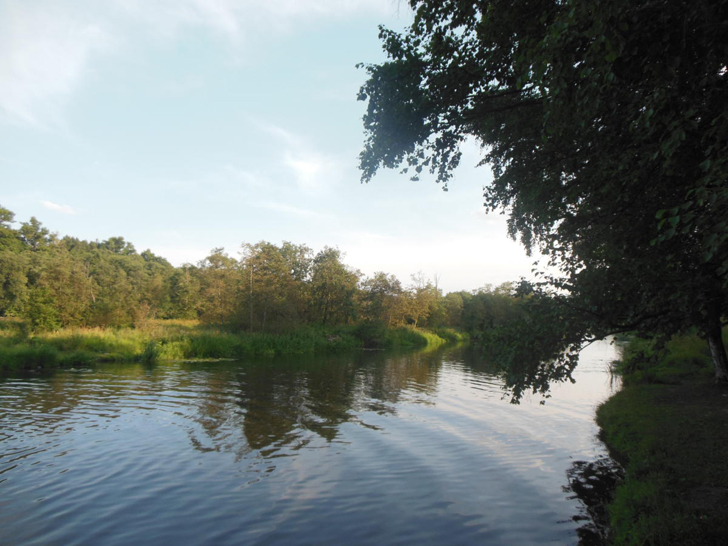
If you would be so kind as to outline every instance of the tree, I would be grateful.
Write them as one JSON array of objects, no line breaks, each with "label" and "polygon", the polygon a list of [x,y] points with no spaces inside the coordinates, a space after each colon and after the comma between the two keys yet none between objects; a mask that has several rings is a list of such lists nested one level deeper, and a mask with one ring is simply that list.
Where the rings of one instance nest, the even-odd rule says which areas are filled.
[{"label": "tree", "polygon": [[356,316],[355,299],[360,273],[352,270],[341,262],[342,254],[337,248],[326,247],[313,258],[311,284],[311,295],[312,317],[315,322],[325,325],[345,324]]},{"label": "tree", "polygon": [[36,251],[49,246],[56,236],[50,233],[48,229],[42,226],[42,224],[35,217],[31,217],[29,222],[22,222],[19,231],[19,236],[23,243],[32,250]]},{"label": "tree", "polygon": [[383,272],[376,272],[371,278],[367,278],[361,283],[362,297],[362,308],[365,320],[384,323],[388,326],[399,325],[404,321],[405,310],[404,301],[404,291],[400,281],[393,275],[388,275]]},{"label": "tree", "polygon": [[[35,267],[42,272],[35,286],[50,295],[52,300],[53,314],[60,326],[81,326],[85,324],[88,318],[88,312],[92,303],[93,282],[87,274],[83,262],[75,257],[61,246],[34,256]],[[45,307],[50,310],[50,305]]]},{"label": "tree", "polygon": [[458,328],[462,327],[462,317],[464,305],[464,299],[470,296],[467,292],[453,292],[445,295],[442,299],[441,304],[446,317],[445,322],[448,326]]},{"label": "tree", "polygon": [[0,206],[0,251],[5,250],[9,250],[15,252],[21,252],[23,245],[19,233],[12,228],[11,224],[14,223],[14,218],[15,214],[11,211]]},{"label": "tree", "polygon": [[241,279],[239,273],[239,265],[237,261],[226,254],[223,248],[219,247],[212,250],[209,256],[199,262],[196,272],[199,280],[199,293],[200,315],[201,319],[209,323],[220,324],[231,322],[236,311],[241,287]]},{"label": "tree", "polygon": [[133,255],[137,253],[132,243],[128,242],[123,237],[117,236],[119,237],[112,237],[105,241],[99,243],[99,247],[120,255]]},{"label": "tree", "polygon": [[407,302],[406,311],[408,320],[416,327],[421,320],[427,320],[431,312],[431,308],[435,303],[439,295],[435,286],[426,278],[421,271],[416,274],[411,275],[412,284],[407,293]]},{"label": "tree", "polygon": [[0,250],[0,316],[17,316],[21,314],[28,299],[27,276],[30,260],[25,253],[19,253],[6,250]]},{"label": "tree", "polygon": [[517,306],[518,298],[513,295],[514,290],[511,283],[505,283],[494,288],[489,284],[467,295],[462,299],[461,320],[461,326],[473,336],[477,338],[502,327],[507,324],[519,320],[520,314]]},{"label": "tree", "polygon": [[172,318],[193,319],[198,318],[197,310],[200,306],[200,289],[198,276],[193,275],[195,267],[185,263],[182,267],[176,269],[172,274],[169,281],[170,315]]},{"label": "tree", "polygon": [[92,302],[89,314],[86,319],[86,324],[106,327],[111,326],[116,327],[129,326],[134,323],[134,312],[139,304],[140,296],[138,285],[135,281],[136,274],[128,256],[118,255],[102,248],[93,254],[88,265],[89,274],[93,280],[91,295]]},{"label": "tree", "polygon": [[241,326],[260,331],[280,331],[296,326],[305,315],[308,305],[307,289],[305,285],[310,269],[310,249],[304,245],[298,246],[286,242],[280,247],[268,242],[262,241],[256,244],[244,244],[242,262],[242,296],[238,313]]},{"label": "tree", "polygon": [[[370,78],[361,88],[360,99],[369,101],[364,121],[367,137],[360,161],[363,181],[369,182],[379,168],[401,167],[417,176],[428,171],[446,186],[461,158],[460,145],[473,137],[484,147],[484,162],[493,168],[493,181],[485,190],[485,209],[508,211],[510,236],[519,238],[528,250],[539,249],[561,273],[532,288],[534,299],[550,302],[572,321],[579,321],[578,340],[569,334],[543,336],[554,346],[543,354],[561,354],[558,350],[613,331],[631,330],[666,335],[694,326],[708,339],[718,380],[728,380],[728,365],[720,334],[728,300],[728,222],[724,221],[728,205],[728,69],[728,4],[718,0],[677,1],[657,0],[572,1],[550,0],[410,0],[417,15],[404,35],[381,28],[380,36],[390,61],[365,67]],[[538,382],[547,367],[562,365],[561,380],[570,378],[571,361],[541,362],[522,376]]]}]

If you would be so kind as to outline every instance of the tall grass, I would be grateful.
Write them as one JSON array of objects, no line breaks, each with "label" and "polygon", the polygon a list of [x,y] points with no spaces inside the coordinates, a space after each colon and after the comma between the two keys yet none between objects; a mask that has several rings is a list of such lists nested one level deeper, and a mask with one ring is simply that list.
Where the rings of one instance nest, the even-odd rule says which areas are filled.
[{"label": "tall grass", "polygon": [[624,350],[622,360],[618,363],[617,370],[623,377],[624,384],[677,384],[685,378],[696,375],[708,377],[712,374],[712,363],[706,341],[693,334],[674,335],[667,343],[656,339],[631,338]]},{"label": "tall grass", "polygon": [[467,342],[470,338],[468,334],[464,332],[458,331],[452,328],[441,327],[433,330],[434,334],[443,339],[449,343],[460,343]]},{"label": "tall grass", "polygon": [[445,344],[447,341],[433,332],[408,326],[388,329],[385,341],[386,348],[413,348],[436,347]]},{"label": "tall grass", "polygon": [[161,360],[214,359],[240,359],[248,357],[265,357],[340,352],[364,346],[387,348],[405,348],[436,347],[446,342],[446,338],[456,339],[455,333],[442,335],[411,327],[388,329],[380,325],[368,326],[350,326],[333,328],[305,327],[289,333],[272,334],[266,333],[231,332],[190,321],[151,321],[142,329],[128,329],[76,328],[29,336],[25,334],[21,323],[4,323],[0,322],[0,369],[30,369],[59,367],[112,361],[143,362],[149,363]]}]

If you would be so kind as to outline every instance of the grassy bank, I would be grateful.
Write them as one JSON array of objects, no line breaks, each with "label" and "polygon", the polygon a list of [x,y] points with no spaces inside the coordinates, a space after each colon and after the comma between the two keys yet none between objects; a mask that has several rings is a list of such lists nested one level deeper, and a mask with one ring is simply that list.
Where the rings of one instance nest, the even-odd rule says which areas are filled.
[{"label": "grassy bank", "polygon": [[725,544],[728,531],[728,388],[713,383],[712,367],[705,342],[692,335],[673,339],[660,351],[653,343],[637,339],[629,343],[618,369],[623,374],[624,388],[598,409],[597,418],[604,439],[615,457],[625,466],[626,478],[617,488],[610,512],[613,542],[617,544],[696,545]]},{"label": "grassy bank", "polygon": [[460,338],[454,331],[443,331],[440,335],[424,330],[406,327],[388,329],[381,326],[365,325],[330,328],[307,327],[288,333],[278,334],[231,332],[218,328],[202,325],[195,321],[153,321],[146,329],[69,329],[29,336],[20,321],[1,320],[0,325],[0,370],[30,369],[67,367],[112,361],[153,362],[163,360],[222,359],[243,359],[253,357],[270,357],[286,355],[334,353],[359,348],[401,348],[434,347]]}]

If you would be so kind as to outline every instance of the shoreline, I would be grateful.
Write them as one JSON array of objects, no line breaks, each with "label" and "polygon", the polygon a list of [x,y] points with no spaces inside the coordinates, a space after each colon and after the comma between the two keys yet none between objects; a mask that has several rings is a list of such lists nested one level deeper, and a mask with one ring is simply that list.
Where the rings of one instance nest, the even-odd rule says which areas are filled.
[{"label": "shoreline", "polygon": [[612,502],[608,505],[611,542],[615,544],[705,545],[724,544],[728,531],[728,474],[724,471],[728,456],[728,386],[716,384],[712,377],[712,367],[705,342],[694,336],[680,336],[668,342],[663,351],[647,340],[634,339],[629,343],[617,370],[623,377],[623,388],[597,408],[596,417],[602,439],[614,460],[624,467],[625,477],[616,485]]},{"label": "shoreline", "polygon": [[285,333],[265,333],[235,332],[193,321],[156,321],[147,329],[122,328],[118,329],[78,328],[34,335],[24,334],[22,323],[5,321],[0,329],[0,373],[29,370],[64,368],[111,362],[154,363],[164,361],[215,361],[311,354],[329,354],[352,350],[376,350],[436,347],[449,343],[467,340],[467,335],[449,329],[429,330],[407,327],[373,329],[367,325],[353,325],[338,327],[304,327]]}]

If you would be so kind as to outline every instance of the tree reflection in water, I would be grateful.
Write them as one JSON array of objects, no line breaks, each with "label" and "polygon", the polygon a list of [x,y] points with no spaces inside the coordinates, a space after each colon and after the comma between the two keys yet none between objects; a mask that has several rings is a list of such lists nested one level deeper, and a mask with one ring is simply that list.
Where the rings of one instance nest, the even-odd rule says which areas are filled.
[{"label": "tree reflection in water", "polygon": [[565,493],[573,493],[568,499],[579,499],[582,506],[579,514],[573,517],[574,521],[583,522],[577,530],[581,546],[599,546],[608,544],[608,527],[609,521],[608,506],[613,499],[615,487],[624,478],[624,472],[620,465],[610,458],[604,457],[590,462],[582,461],[575,461],[567,471],[568,485],[563,488]]},{"label": "tree reflection in water", "polygon": [[[594,443],[593,406],[611,391],[603,363],[613,360],[613,350],[597,354],[581,368],[578,387],[564,385],[544,407],[534,400],[515,407],[503,398],[502,381],[474,351],[451,349],[426,353],[399,354],[363,352],[345,355],[236,362],[161,363],[157,365],[109,364],[90,369],[0,380],[3,426],[0,459],[1,484],[11,502],[4,505],[7,520],[15,525],[7,534],[50,543],[58,527],[46,513],[63,513],[68,537],[108,531],[107,526],[142,536],[162,526],[169,535],[225,531],[239,543],[258,537],[290,541],[290,533],[317,537],[321,543],[338,536],[359,537],[359,543],[390,543],[400,536],[416,536],[429,543],[561,543],[574,537],[576,500],[561,493],[563,473],[573,459],[592,460],[601,453]],[[570,494],[593,490],[590,466],[579,462],[569,474]],[[599,527],[581,526],[582,542],[599,535]],[[124,517],[107,518],[108,505]],[[27,526],[14,520],[22,513],[29,518]],[[581,518],[599,514],[585,508]],[[588,469],[585,477],[576,479],[581,469]],[[149,508],[164,505],[162,514]],[[386,522],[375,528],[370,521]],[[43,503],[35,505],[42,490]]]},{"label": "tree reflection in water", "polygon": [[[304,357],[267,361],[239,363],[209,363],[187,364],[188,370],[195,373],[206,391],[206,395],[197,399],[197,415],[195,419],[199,427],[190,431],[191,441],[196,450],[232,450],[241,458],[256,450],[264,459],[287,455],[309,445],[316,436],[328,443],[336,441],[341,423],[354,422],[370,428],[378,428],[361,420],[361,413],[396,414],[396,405],[405,398],[410,402],[428,404],[437,387],[437,373],[442,363],[441,356],[436,353],[413,353],[396,356],[381,353],[361,352],[345,357]],[[235,386],[235,397],[230,398],[231,384]],[[214,373],[205,373],[214,366]]]}]

